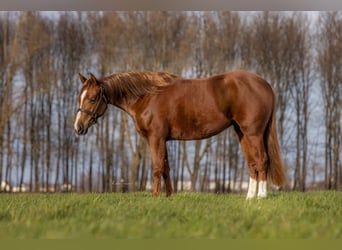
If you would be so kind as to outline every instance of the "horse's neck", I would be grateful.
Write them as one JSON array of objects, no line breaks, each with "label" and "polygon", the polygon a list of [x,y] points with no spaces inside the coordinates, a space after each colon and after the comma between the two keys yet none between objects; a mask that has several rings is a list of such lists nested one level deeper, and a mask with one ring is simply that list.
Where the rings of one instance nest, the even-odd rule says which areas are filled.
[{"label": "horse's neck", "polygon": [[104,79],[104,83],[106,84],[106,90],[109,96],[110,103],[118,107],[127,111],[131,110],[131,106],[135,104],[137,100],[140,100],[143,96],[150,95],[156,93],[160,87],[168,85],[174,80],[172,79],[179,78],[176,76],[168,73],[162,72],[130,72],[128,73],[123,73],[111,76]]},{"label": "horse's neck", "polygon": [[[116,88],[114,88],[107,83],[105,83],[105,89],[107,94],[108,102],[108,103],[121,109],[131,115],[132,111],[131,110],[131,106],[136,102],[139,97],[131,97],[126,93],[124,89]],[[120,91],[120,93],[114,92],[116,91]]]}]

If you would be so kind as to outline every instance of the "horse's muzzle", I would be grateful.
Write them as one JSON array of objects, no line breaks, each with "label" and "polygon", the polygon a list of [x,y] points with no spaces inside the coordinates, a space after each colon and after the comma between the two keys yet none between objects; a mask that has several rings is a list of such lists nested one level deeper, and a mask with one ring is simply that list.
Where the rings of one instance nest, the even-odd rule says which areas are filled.
[{"label": "horse's muzzle", "polygon": [[79,126],[75,127],[75,133],[78,135],[83,135],[87,134],[88,128],[81,125],[77,125]]}]

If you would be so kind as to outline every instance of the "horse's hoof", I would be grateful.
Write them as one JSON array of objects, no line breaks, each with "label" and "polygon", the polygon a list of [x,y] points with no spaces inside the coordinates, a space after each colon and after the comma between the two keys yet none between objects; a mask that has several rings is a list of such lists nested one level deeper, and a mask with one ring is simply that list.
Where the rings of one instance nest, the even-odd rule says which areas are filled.
[{"label": "horse's hoof", "polygon": [[171,197],[175,194],[172,192],[170,193],[166,193],[166,197]]},{"label": "horse's hoof", "polygon": [[153,192],[152,195],[154,197],[160,197],[160,193],[158,192]]}]

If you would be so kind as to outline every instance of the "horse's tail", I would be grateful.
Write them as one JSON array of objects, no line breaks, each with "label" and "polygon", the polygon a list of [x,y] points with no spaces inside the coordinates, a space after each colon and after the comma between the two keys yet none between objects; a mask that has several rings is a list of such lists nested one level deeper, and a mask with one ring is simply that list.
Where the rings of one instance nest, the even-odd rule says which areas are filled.
[{"label": "horse's tail", "polygon": [[267,170],[268,176],[272,183],[277,186],[283,186],[286,182],[286,178],[282,159],[281,154],[280,146],[278,140],[276,126],[276,107],[275,94],[273,89],[274,102],[271,117],[266,128],[264,136],[264,141],[268,157],[268,168]]}]

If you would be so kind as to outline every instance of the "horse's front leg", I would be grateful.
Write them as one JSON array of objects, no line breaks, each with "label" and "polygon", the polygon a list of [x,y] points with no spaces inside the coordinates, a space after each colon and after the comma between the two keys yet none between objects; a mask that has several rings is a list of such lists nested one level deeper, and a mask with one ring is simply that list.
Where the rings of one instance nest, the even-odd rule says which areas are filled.
[{"label": "horse's front leg", "polygon": [[173,191],[171,181],[170,173],[170,169],[168,161],[168,155],[166,145],[165,146],[165,153],[164,162],[163,173],[163,177],[165,184],[166,192],[166,196],[168,197],[173,195]]},{"label": "horse's front leg", "polygon": [[152,136],[148,138],[151,153],[152,161],[152,166],[154,181],[153,196],[157,197],[160,196],[161,188],[161,177],[164,173],[164,168],[166,153],[166,144],[165,139],[159,138]]}]

